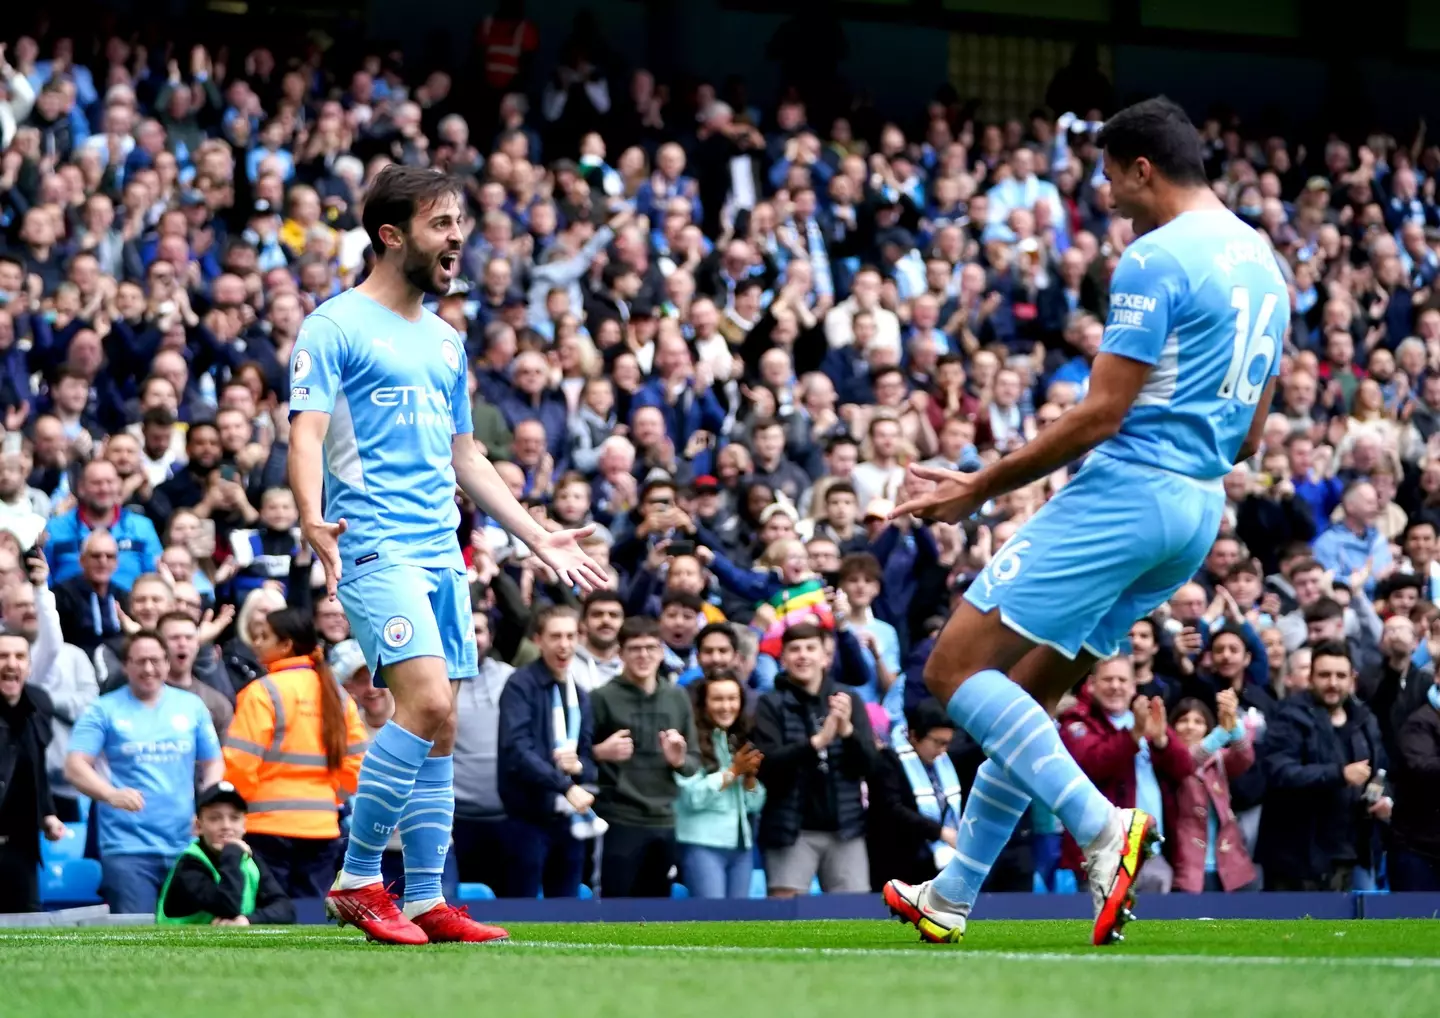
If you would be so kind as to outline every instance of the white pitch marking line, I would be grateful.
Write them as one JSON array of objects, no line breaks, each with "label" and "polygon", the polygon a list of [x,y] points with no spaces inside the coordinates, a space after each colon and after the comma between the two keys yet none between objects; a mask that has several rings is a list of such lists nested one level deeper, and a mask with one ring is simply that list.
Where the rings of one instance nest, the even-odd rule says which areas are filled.
[{"label": "white pitch marking line", "polygon": [[[560,941],[511,940],[490,945],[500,949],[572,952],[730,954],[751,957],[883,957],[893,960],[939,959],[950,963],[965,960],[1065,963],[1174,963],[1245,965],[1257,967],[1282,967],[1295,965],[1352,968],[1440,969],[1440,958],[1408,957],[1241,956],[1205,954],[1133,954],[1111,949],[1072,953],[983,950],[918,950],[883,948],[793,947],[718,945],[591,943]],[[59,941],[111,944],[143,945],[141,931],[155,928],[137,927],[134,934],[61,932],[28,934],[0,932],[0,941],[54,942]],[[225,935],[252,936],[263,934],[301,943],[362,944],[361,938],[332,935],[308,934],[276,929],[257,930]],[[196,943],[223,945],[221,937],[196,936]]]}]

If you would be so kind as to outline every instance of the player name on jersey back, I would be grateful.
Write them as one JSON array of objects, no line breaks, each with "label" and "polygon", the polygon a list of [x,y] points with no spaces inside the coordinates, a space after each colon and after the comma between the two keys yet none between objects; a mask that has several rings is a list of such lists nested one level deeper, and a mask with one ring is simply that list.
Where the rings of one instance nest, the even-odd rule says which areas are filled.
[{"label": "player name on jersey back", "polygon": [[1188,212],[1131,242],[1112,275],[1109,314],[1100,350],[1150,364],[1150,373],[1117,435],[1099,446],[1107,454],[1206,481],[1223,477],[1232,467],[1268,380],[1277,374],[1289,320],[1288,291],[1269,243],[1227,210]]}]

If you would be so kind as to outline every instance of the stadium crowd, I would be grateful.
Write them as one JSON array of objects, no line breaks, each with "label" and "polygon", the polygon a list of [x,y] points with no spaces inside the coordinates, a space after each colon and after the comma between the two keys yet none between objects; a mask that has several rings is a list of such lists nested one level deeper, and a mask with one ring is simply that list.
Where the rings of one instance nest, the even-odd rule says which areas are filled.
[{"label": "stadium crowd", "polygon": [[[141,43],[128,34],[10,36],[0,63],[0,912],[36,908],[39,842],[84,831],[114,911],[149,911],[179,895],[219,923],[284,917],[276,896],[317,897],[336,871],[354,752],[391,714],[299,534],[285,478],[289,355],[307,311],[363,278],[371,253],[358,216],[368,180],[392,160],[461,176],[471,205],[462,282],[433,309],[465,339],[478,438],[516,494],[546,526],[599,525],[587,548],[611,572],[610,588],[579,599],[508,534],[462,503],[481,677],[460,687],[452,882],[483,882],[503,896],[666,895],[676,880],[698,897],[748,896],[758,867],[770,894],[869,890],[885,879],[926,880],[945,860],[979,755],[919,681],[936,630],[968,583],[1004,581],[1010,539],[1079,464],[996,501],[964,526],[887,519],[914,461],[972,471],[1030,440],[1083,398],[1108,316],[1107,280],[1132,236],[1110,208],[1092,134],[1113,104],[1105,78],[1078,58],[1030,118],[990,121],[946,88],[893,122],[860,105],[820,117],[803,86],[759,110],[736,84],[679,89],[605,56],[593,27],[566,41],[556,67],[532,68],[535,27],[500,15],[480,25],[474,83],[382,51]],[[1058,719],[1065,742],[1109,797],[1163,818],[1166,862],[1146,869],[1150,890],[1440,888],[1440,295],[1440,149],[1425,137],[1261,137],[1232,116],[1201,120],[1216,194],[1271,241],[1291,286],[1292,324],[1262,451],[1225,479],[1229,513],[1203,570],[1154,617],[1135,622],[1129,656],[1100,663]],[[1051,817],[1031,810],[988,885],[999,890],[1064,887],[1080,860]],[[320,708],[349,741],[300,732],[290,678],[299,660],[321,678]],[[210,878],[233,891],[228,914],[200,900]]]}]

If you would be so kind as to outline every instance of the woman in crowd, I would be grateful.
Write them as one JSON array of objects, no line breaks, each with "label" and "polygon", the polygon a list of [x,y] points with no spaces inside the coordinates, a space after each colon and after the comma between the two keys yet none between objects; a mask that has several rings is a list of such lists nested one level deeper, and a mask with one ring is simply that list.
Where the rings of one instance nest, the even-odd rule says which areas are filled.
[{"label": "woman in crowd", "polygon": [[728,671],[695,684],[694,707],[702,769],[689,777],[676,777],[681,789],[676,805],[676,840],[680,849],[683,881],[694,898],[749,898],[753,865],[752,820],[764,804],[765,791],[756,778],[763,755],[748,742],[750,724],[744,713],[743,689],[738,678]]},{"label": "woman in crowd", "polygon": [[[309,616],[292,608],[249,618],[252,647],[268,674],[241,691],[225,745],[226,777],[251,806],[247,821],[247,843],[271,870],[290,898],[316,898],[325,896],[337,871],[340,846],[337,797],[342,792],[354,794],[368,734],[352,701],[341,693],[320,650],[318,637]],[[267,803],[283,804],[283,808],[265,809]]]},{"label": "woman in crowd", "polygon": [[1238,699],[1233,690],[1225,689],[1216,694],[1219,722],[1202,700],[1183,698],[1171,713],[1171,725],[1195,761],[1195,771],[1180,782],[1176,795],[1177,808],[1174,822],[1173,887],[1174,892],[1231,891],[1254,889],[1258,875],[1245,847],[1245,840],[1230,801],[1229,780],[1244,773],[1255,763],[1255,752],[1249,735],[1238,713]]}]

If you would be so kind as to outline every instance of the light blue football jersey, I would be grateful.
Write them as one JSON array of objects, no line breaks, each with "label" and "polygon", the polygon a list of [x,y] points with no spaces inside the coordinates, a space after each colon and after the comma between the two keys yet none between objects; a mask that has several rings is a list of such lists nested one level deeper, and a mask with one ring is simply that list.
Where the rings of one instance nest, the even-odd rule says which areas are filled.
[{"label": "light blue football jersey", "polygon": [[348,529],[341,537],[342,583],[391,563],[432,568],[465,568],[455,532],[459,521],[451,454],[453,435],[473,432],[466,366],[457,332],[428,310],[414,323],[353,289],[326,301],[305,319],[291,355],[290,412],[323,411],[332,415],[324,447],[326,520],[347,519]]},{"label": "light blue football jersey", "polygon": [[1100,350],[1154,365],[1118,434],[1098,447],[1107,454],[1204,480],[1220,478],[1231,470],[1268,378],[1278,373],[1290,315],[1288,290],[1269,244],[1228,210],[1189,211],[1128,245],[1112,276],[1109,317]]}]

